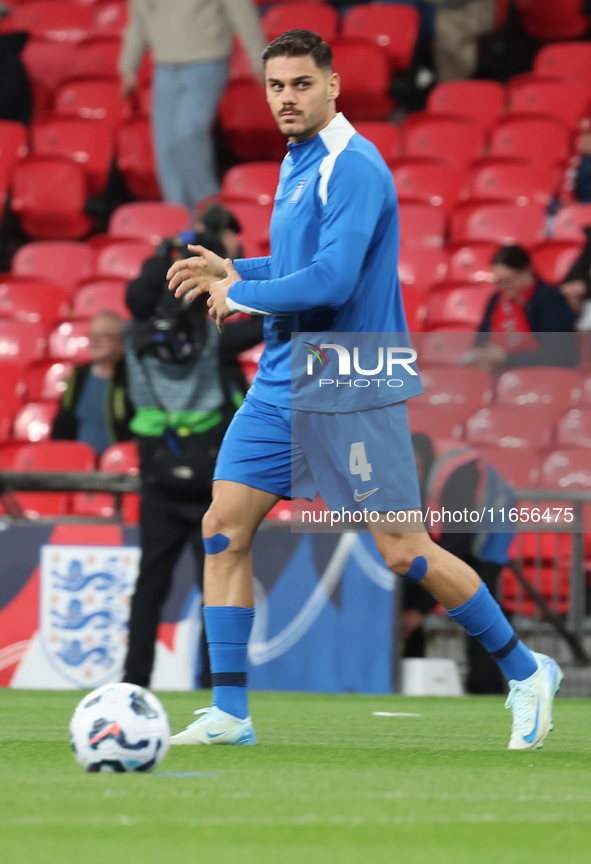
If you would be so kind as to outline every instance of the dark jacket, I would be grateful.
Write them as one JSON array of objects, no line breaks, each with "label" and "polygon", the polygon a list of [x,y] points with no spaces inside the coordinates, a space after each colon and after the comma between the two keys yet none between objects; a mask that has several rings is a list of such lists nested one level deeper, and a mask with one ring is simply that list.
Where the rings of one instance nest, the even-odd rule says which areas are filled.
[{"label": "dark jacket", "polygon": [[[260,315],[246,321],[230,322],[225,327],[220,339],[220,360],[223,386],[226,393],[233,393],[237,389],[244,394],[248,388],[238,360],[239,354],[263,341],[263,330],[264,316]],[[162,293],[166,288],[166,274],[171,264],[168,241],[164,242],[153,257],[145,261],[138,277],[127,284],[126,303],[136,322],[145,322],[153,315]],[[210,242],[206,235],[200,235],[197,241],[210,248],[214,247],[215,237]],[[204,306],[206,297],[194,301],[193,306]],[[202,313],[207,314],[203,308]]]},{"label": "dark jacket", "polygon": [[[571,368],[577,365],[578,361],[575,328],[576,317],[559,291],[539,280],[529,301],[525,304],[524,311],[532,332],[536,334],[536,339],[540,345],[540,351],[526,351],[509,354],[507,358],[507,367],[512,368],[528,366],[559,366]],[[493,313],[501,295],[498,291],[491,298],[485,310],[476,344],[483,345],[488,341],[486,335],[490,330]]]},{"label": "dark jacket", "polygon": [[[116,365],[113,377],[110,382],[107,404],[108,408],[107,421],[109,425],[111,436],[115,442],[128,441],[133,437],[129,429],[129,424],[134,414],[134,409],[128,397],[127,390],[127,380],[125,360],[121,359]],[[62,397],[59,411],[54,421],[51,436],[52,440],[77,440],[78,422],[76,416],[76,407],[81,396],[84,384],[91,369],[91,363],[75,367],[68,381],[67,387]]]},{"label": "dark jacket", "polygon": [[585,299],[591,298],[591,227],[587,226],[584,230],[587,240],[585,245],[580,255],[571,267],[567,275],[563,281],[567,282],[579,280],[585,282],[587,290]]}]

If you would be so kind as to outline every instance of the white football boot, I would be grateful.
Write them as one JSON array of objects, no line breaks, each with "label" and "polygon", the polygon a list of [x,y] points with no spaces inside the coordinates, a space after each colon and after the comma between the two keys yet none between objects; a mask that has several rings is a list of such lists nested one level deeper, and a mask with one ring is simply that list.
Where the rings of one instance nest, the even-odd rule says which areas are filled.
[{"label": "white football boot", "polygon": [[511,680],[509,683],[510,691],[505,704],[505,708],[511,708],[513,715],[512,729],[508,749],[513,750],[529,750],[541,748],[548,733],[553,728],[552,711],[554,697],[564,676],[558,664],[551,658],[545,655],[532,652],[539,668],[529,678],[522,681]]},{"label": "white football boot", "polygon": [[194,715],[202,715],[183,731],[170,738],[170,745],[219,744],[248,745],[256,745],[256,737],[251,718],[240,719],[214,706],[194,711]]}]

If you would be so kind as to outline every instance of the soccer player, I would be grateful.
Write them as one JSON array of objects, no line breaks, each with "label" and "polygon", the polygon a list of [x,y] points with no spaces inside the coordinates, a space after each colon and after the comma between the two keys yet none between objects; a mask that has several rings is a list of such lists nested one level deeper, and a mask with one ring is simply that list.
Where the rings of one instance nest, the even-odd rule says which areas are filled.
[{"label": "soccer player", "polygon": [[[211,661],[214,706],[197,711],[198,719],[170,740],[174,744],[253,744],[256,740],[247,697],[247,644],[254,616],[250,549],[257,527],[280,498],[292,496],[292,420],[295,432],[294,457],[304,464],[330,509],[361,510],[369,494],[375,511],[411,511],[421,506],[404,400],[394,389],[389,404],[373,410],[346,413],[308,412],[306,423],[317,432],[315,440],[296,440],[302,412],[291,410],[291,333],[309,331],[403,333],[407,331],[397,270],[399,234],[397,199],[390,171],[374,146],[357,133],[335,106],[340,78],[332,70],[332,50],[316,33],[293,29],[271,42],[263,54],[268,104],[281,131],[288,139],[288,151],[282,166],[271,225],[271,256],[225,262],[202,247],[192,247],[195,257],[176,262],[169,271],[170,289],[190,299],[208,290],[210,311],[221,327],[225,318],[237,310],[265,315],[265,349],[254,384],[226,433],[215,470],[212,504],[202,522],[205,551],[204,616]],[[539,748],[552,725],[552,704],[563,674],[553,659],[532,652],[520,641],[483,582],[470,567],[434,543],[423,529],[400,534],[382,522],[371,527],[377,547],[391,571],[422,584],[497,661],[511,688],[507,703],[514,713],[509,749]]]}]

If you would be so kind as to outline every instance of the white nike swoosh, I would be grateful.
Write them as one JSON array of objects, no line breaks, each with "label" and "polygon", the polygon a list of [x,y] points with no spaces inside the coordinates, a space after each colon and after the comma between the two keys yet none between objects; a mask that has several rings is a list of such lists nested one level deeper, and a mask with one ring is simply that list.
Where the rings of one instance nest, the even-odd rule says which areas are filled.
[{"label": "white nike swoosh", "polygon": [[360,502],[377,491],[378,491],[380,487],[377,487],[373,489],[363,493],[359,493],[356,489],[354,492],[354,499],[356,502]]}]

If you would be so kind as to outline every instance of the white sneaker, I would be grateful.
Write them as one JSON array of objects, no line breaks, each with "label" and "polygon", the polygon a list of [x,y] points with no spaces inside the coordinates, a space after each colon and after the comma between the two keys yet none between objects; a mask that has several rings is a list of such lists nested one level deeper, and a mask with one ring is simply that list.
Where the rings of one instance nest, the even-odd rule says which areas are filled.
[{"label": "white sneaker", "polygon": [[508,750],[528,750],[541,748],[548,733],[553,728],[552,711],[554,697],[564,676],[558,664],[551,657],[533,652],[538,668],[534,674],[524,681],[511,680],[509,683],[510,691],[505,704],[506,708],[511,708],[513,713],[513,721]]},{"label": "white sneaker", "polygon": [[256,737],[251,718],[240,719],[214,706],[194,711],[194,715],[202,715],[184,730],[170,738],[170,744],[174,745],[195,744],[219,744],[252,745],[256,744]]}]

